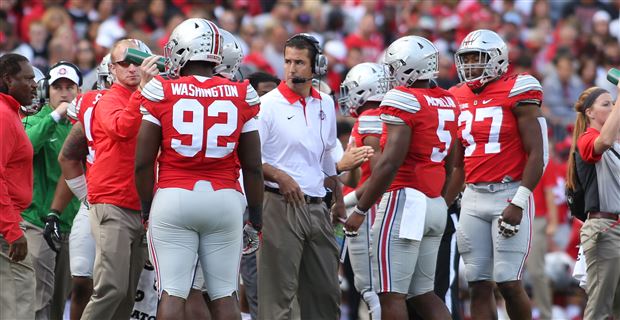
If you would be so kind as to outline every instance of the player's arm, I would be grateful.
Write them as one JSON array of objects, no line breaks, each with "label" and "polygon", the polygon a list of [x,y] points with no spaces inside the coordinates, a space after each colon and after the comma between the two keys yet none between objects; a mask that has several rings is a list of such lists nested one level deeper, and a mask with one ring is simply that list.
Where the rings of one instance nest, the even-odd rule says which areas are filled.
[{"label": "player's arm", "polygon": [[387,124],[388,136],[382,155],[373,168],[371,176],[365,183],[365,190],[354,211],[347,220],[345,225],[345,229],[350,232],[356,232],[363,221],[365,214],[368,210],[381,196],[387,189],[393,180],[399,168],[405,160],[409,148],[411,137],[411,128],[403,122],[397,125],[395,121]]},{"label": "player's arm", "polygon": [[256,230],[260,232],[262,225],[262,210],[264,189],[263,172],[263,166],[261,162],[260,137],[258,131],[249,131],[241,134],[239,141],[238,154],[241,167],[243,174],[243,181],[248,205],[249,217],[249,221]]},{"label": "player's arm", "polygon": [[58,180],[48,215],[44,219],[45,224],[43,236],[49,247],[58,254],[59,250],[56,246],[55,241],[61,241],[60,226],[60,216],[74,197],[74,194],[67,184],[64,175],[61,173]]},{"label": "player's arm", "polygon": [[458,195],[463,189],[465,177],[464,166],[464,148],[460,140],[457,137],[453,142],[450,152],[446,161],[446,181],[443,188],[442,193],[447,205],[449,206],[454,202]]},{"label": "player's arm", "polygon": [[142,214],[143,222],[147,222],[153,197],[153,192],[155,180],[154,173],[155,163],[161,142],[162,135],[160,126],[147,120],[142,120],[137,140],[136,156],[135,163],[135,180],[137,191],[141,201]]},{"label": "player's arm", "polygon": [[[363,145],[372,148],[373,152],[369,159],[370,163],[371,171],[376,165],[381,156],[382,152],[380,146],[380,135],[368,135],[362,139]],[[367,185],[367,180],[363,184],[358,186],[355,191],[348,194],[344,197],[345,207],[349,208],[357,204],[358,200],[362,197]]]},{"label": "player's arm", "polygon": [[542,124],[539,120],[539,118],[543,119],[539,106],[532,103],[521,103],[512,109],[517,121],[523,148],[527,156],[526,162],[522,176],[521,184],[517,190],[510,203],[503,211],[499,223],[499,230],[501,234],[507,237],[513,236],[518,231],[518,227],[522,219],[523,209],[527,207],[531,193],[534,189],[539,181],[543,173],[545,164],[543,136],[546,137],[547,131],[543,132]]},{"label": "player's arm", "polygon": [[88,153],[88,149],[87,140],[81,123],[77,122],[73,126],[62,147],[58,159],[62,174],[66,180],[67,185],[79,200],[82,201],[86,198],[87,192],[83,166],[84,160]]}]

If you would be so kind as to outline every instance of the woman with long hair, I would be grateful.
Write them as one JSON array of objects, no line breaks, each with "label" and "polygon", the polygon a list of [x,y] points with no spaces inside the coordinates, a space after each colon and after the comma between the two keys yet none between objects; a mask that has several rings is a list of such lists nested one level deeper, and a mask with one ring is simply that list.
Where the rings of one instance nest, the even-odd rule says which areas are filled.
[{"label": "woman with long hair", "polygon": [[611,95],[607,90],[597,87],[591,87],[583,92],[575,105],[577,116],[575,123],[567,176],[567,188],[574,190],[579,182],[584,190],[585,211],[588,215],[580,236],[585,255],[587,267],[587,285],[586,290],[588,298],[584,319],[607,319],[613,317],[620,320],[620,246],[620,105],[620,99],[613,103]]}]

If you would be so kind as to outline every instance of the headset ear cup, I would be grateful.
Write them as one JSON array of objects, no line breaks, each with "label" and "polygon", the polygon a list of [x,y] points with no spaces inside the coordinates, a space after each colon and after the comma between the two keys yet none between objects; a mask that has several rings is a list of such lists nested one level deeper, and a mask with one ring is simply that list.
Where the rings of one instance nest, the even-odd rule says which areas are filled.
[{"label": "headset ear cup", "polygon": [[315,64],[314,68],[315,74],[319,75],[317,76],[322,76],[326,74],[327,72],[328,62],[327,58],[323,55],[321,54],[317,54],[315,60]]}]

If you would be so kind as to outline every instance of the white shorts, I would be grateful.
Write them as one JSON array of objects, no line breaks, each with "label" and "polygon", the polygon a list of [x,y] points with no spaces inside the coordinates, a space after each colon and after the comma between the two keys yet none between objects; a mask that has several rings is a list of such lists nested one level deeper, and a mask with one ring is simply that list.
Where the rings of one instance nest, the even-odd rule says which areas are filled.
[{"label": "white shorts", "polygon": [[[430,198],[413,189],[404,188],[385,193],[378,207],[377,214],[372,230],[374,263],[373,264],[375,290],[379,293],[391,292],[405,294],[412,297],[433,291],[437,256],[442,236],[446,225],[447,207],[442,197]],[[424,224],[420,229],[420,241],[401,237],[400,230],[403,224],[414,225]],[[407,212],[407,217],[403,218],[407,206],[411,211],[415,211],[416,207],[411,207],[411,201],[424,201],[425,211],[416,212],[413,220],[406,220],[412,218],[411,212]],[[413,193],[421,194],[421,198],[413,200]]]},{"label": "white shorts", "polygon": [[459,251],[465,264],[466,279],[470,282],[479,281],[494,281],[499,283],[517,280],[521,280],[525,263],[530,247],[532,230],[531,225],[534,210],[533,196],[530,196],[527,207],[523,211],[519,232],[514,236],[507,238],[498,233],[498,220],[519,187],[520,182],[486,184],[467,185],[461,202],[462,206],[457,233],[457,242]]},{"label": "white shorts", "polygon": [[70,269],[72,277],[84,277],[93,278],[93,272],[96,249],[95,241],[92,234],[88,210],[83,203],[82,203],[73,221],[69,239]]},{"label": "white shorts", "polygon": [[203,181],[196,183],[194,190],[176,188],[163,188],[158,190],[153,200],[150,216],[148,235],[150,257],[156,271],[159,295],[165,290],[169,295],[186,299],[194,283],[198,259],[201,264],[206,290],[211,300],[214,300],[231,295],[237,290],[239,267],[242,245],[242,219],[246,204],[244,196],[238,191],[230,189],[213,190],[210,183]]},{"label": "white shorts", "polygon": [[[366,218],[358,230],[358,235],[354,237],[347,237],[349,258],[354,275],[354,284],[357,291],[363,294],[368,291],[374,291],[373,287],[372,266],[373,260],[371,256],[372,241],[371,236],[371,230],[377,211],[377,205],[373,205],[369,210]],[[350,216],[354,210],[354,208],[350,208],[347,212],[347,216]]]}]

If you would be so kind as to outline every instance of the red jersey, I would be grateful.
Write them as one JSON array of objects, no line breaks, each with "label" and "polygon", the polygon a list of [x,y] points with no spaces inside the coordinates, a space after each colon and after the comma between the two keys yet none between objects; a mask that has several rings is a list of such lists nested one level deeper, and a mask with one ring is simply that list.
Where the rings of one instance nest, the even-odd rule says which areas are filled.
[{"label": "red jersey", "polygon": [[139,104],[132,104],[130,98],[135,100],[131,90],[115,83],[100,100],[92,113],[92,125],[91,132],[97,159],[91,166],[88,172],[88,200],[90,204],[106,203],[133,210],[140,211],[140,203],[135,184],[135,155],[137,136],[140,127],[142,115],[139,109]]},{"label": "red jersey", "polygon": [[[355,144],[356,147],[364,146],[364,139],[370,136],[380,138],[383,131],[383,124],[380,118],[381,112],[380,108],[370,109],[363,112],[357,119],[353,127],[351,134],[351,139]],[[360,167],[361,171],[361,176],[357,186],[361,186],[371,175],[371,167],[370,160],[362,163]]]},{"label": "red jersey", "polygon": [[157,76],[143,88],[141,102],[145,115],[144,119],[161,126],[162,134],[161,152],[158,158],[159,168],[158,184],[160,188],[173,187],[193,190],[195,183],[200,180],[210,181],[214,189],[232,188],[242,192],[238,181],[240,168],[237,152],[238,143],[241,133],[258,130],[256,117],[260,107],[260,100],[256,92],[248,81],[234,82],[218,77],[185,76],[174,79],[167,79]]},{"label": "red jersey", "polygon": [[[389,191],[407,187],[415,189],[432,198],[440,196],[445,180],[444,158],[447,156],[452,140],[456,138],[457,128],[458,110],[455,98],[447,91],[438,87],[424,89],[399,86],[386,94],[381,104],[381,119],[388,124],[407,124],[411,129],[411,140],[407,155],[388,190]],[[381,143],[382,149],[387,141],[387,129],[381,135]]]},{"label": "red jersey", "polygon": [[535,217],[548,217],[548,210],[547,203],[545,195],[545,191],[549,191],[553,192],[556,185],[557,172],[556,168],[555,163],[551,158],[539,182],[536,186],[533,192],[535,207]]},{"label": "red jersey", "polygon": [[67,111],[67,115],[72,123],[79,122],[82,124],[87,141],[88,149],[88,154],[86,160],[86,165],[87,171],[94,162],[95,156],[94,142],[92,136],[92,117],[94,108],[100,99],[107,91],[107,89],[103,90],[94,90],[78,95],[70,104]]},{"label": "red jersey", "polygon": [[23,235],[19,225],[22,220],[21,212],[29,206],[32,200],[33,186],[33,147],[25,131],[18,112],[21,104],[12,97],[6,94],[0,93],[0,233],[8,243],[12,243]]},{"label": "red jersey", "polygon": [[460,84],[450,89],[458,101],[460,110],[458,136],[465,148],[464,157],[465,179],[467,183],[477,183],[481,182],[494,183],[505,181],[520,181],[526,161],[527,156],[523,148],[516,118],[512,111],[520,103],[530,103],[540,105],[543,97],[542,88],[538,80],[527,74],[504,75],[486,85],[480,94],[475,94],[466,84]]}]

